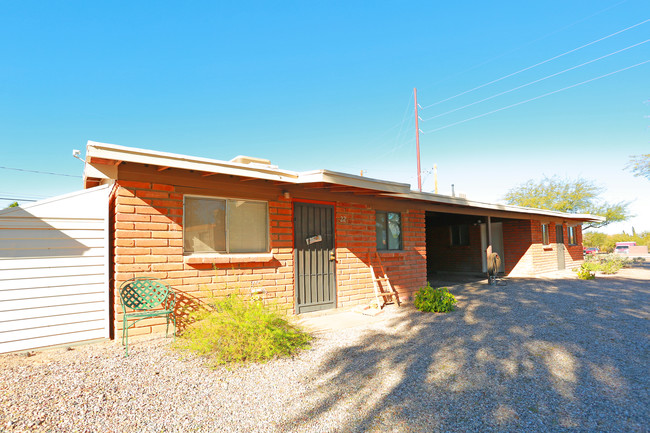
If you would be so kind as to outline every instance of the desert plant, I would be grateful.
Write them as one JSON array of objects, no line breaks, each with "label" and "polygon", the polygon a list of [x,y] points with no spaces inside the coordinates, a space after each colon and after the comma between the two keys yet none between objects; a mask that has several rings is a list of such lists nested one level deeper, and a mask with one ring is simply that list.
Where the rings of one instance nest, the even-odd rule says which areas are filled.
[{"label": "desert plant", "polygon": [[577,275],[579,279],[588,280],[594,279],[595,277],[595,273],[589,270],[589,266],[585,266],[586,264],[585,262],[577,271]]},{"label": "desert plant", "polygon": [[209,365],[214,366],[224,364],[250,362],[262,362],[277,357],[289,356],[302,349],[308,348],[311,336],[291,324],[277,312],[270,309],[257,300],[245,300],[234,294],[222,299],[211,298],[206,307],[192,314],[196,320],[179,338],[176,346],[181,349],[189,350],[206,357]]},{"label": "desert plant", "polygon": [[584,262],[580,268],[590,272],[600,271],[605,274],[615,274],[622,268],[631,266],[634,260],[616,254],[608,254],[595,257],[586,257]]},{"label": "desert plant", "polygon": [[446,287],[436,288],[431,287],[427,282],[427,286],[420,289],[417,293],[414,300],[414,304],[417,309],[424,312],[448,312],[454,310],[454,304],[457,302],[454,296],[450,293]]}]

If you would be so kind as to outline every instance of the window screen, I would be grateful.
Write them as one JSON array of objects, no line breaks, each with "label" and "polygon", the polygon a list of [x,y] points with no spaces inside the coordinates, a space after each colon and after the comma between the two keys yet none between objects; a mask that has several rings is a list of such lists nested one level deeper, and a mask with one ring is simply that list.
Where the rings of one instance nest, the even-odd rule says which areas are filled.
[{"label": "window screen", "polygon": [[401,222],[401,214],[393,212],[384,212],[378,211],[376,214],[376,228],[377,250],[402,250]]},{"label": "window screen", "polygon": [[268,206],[266,202],[198,197],[186,196],[184,208],[184,253],[225,253],[264,252],[268,251]]}]

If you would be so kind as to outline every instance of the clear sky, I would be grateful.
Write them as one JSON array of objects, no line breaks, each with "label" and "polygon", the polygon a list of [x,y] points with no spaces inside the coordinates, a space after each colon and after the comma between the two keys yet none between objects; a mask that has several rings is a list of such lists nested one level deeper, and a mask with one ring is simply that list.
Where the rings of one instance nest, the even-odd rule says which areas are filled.
[{"label": "clear sky", "polygon": [[[283,168],[299,171],[324,168],[409,183],[417,188],[413,88],[417,86],[420,109],[421,155],[425,191],[433,190],[432,166],[437,163],[440,193],[451,194],[451,184],[471,200],[497,202],[511,188],[527,180],[550,176],[591,178],[607,190],[602,196],[609,201],[633,201],[629,209],[638,216],[606,231],[650,230],[650,183],[623,170],[631,155],[650,152],[650,62],[650,30],[649,0],[590,0],[427,2],[246,2],[117,2],[0,0],[0,208],[13,201],[48,197],[80,189],[83,164],[71,156],[73,148],[84,150],[87,140],[228,160],[239,154],[264,157]],[[12,169],[57,173],[65,176],[18,171]]]}]

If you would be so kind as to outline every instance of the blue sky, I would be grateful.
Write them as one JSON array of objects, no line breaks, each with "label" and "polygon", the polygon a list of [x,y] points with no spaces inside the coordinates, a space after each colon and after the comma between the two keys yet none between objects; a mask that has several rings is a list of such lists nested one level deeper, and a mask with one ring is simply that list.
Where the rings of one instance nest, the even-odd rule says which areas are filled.
[{"label": "blue sky", "polygon": [[[409,183],[417,188],[413,99],[413,87],[417,87],[422,120],[421,149],[424,190],[433,190],[432,166],[437,163],[440,193],[451,194],[451,184],[470,199],[497,202],[511,188],[531,178],[584,176],[607,188],[602,197],[610,201],[632,201],[633,220],[612,226],[608,231],[650,230],[650,183],[623,170],[630,156],[650,151],[650,62],[616,73],[650,59],[650,3],[646,0],[547,1],[543,2],[500,1],[492,2],[74,2],[0,1],[0,168],[0,198],[39,199],[80,189],[81,178],[16,171],[11,168],[81,176],[83,163],[71,157],[72,148],[84,149],[87,140],[222,159],[241,154],[268,158],[280,167],[299,171],[324,168]],[[482,85],[566,53],[567,54],[489,85]],[[551,93],[590,80],[594,80],[556,93]]]}]

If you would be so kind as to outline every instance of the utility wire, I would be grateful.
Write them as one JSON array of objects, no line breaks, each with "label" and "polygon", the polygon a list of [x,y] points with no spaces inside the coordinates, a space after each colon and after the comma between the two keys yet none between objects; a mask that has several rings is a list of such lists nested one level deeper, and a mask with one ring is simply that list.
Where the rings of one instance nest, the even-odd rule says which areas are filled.
[{"label": "utility wire", "polygon": [[644,41],[594,59],[561,71],[547,76],[499,93],[469,104],[448,111],[425,119],[419,118],[422,122],[426,122],[469,107],[495,98],[545,80],[584,66],[630,49],[646,43],[650,42],[650,38]]},{"label": "utility wire", "polygon": [[601,14],[611,9],[615,8],[628,1],[629,0],[622,0],[622,1],[607,7],[570,24],[555,30],[531,41],[491,58],[474,65],[460,72],[449,75],[437,81],[434,85],[440,84],[453,78],[479,68],[484,65],[488,64],[509,54],[517,52],[535,43],[543,40],[553,35],[554,35]]},{"label": "utility wire", "polygon": [[517,71],[468,90],[447,98],[426,106],[419,106],[423,110],[466,94],[503,80],[539,66],[567,55],[617,35],[646,23],[650,21],[650,19],[647,19],[638,23],[616,32],[583,45],[543,61]]},{"label": "utility wire", "polygon": [[16,198],[12,198],[0,197],[0,200],[14,201],[17,202],[35,202],[38,200],[30,199]]},{"label": "utility wire", "polygon": [[79,178],[83,176],[65,174],[49,172],[40,171],[23,169],[17,168],[12,168],[8,167],[0,166],[0,169],[12,170],[16,171],[27,172],[42,174],[53,175],[68,177]]},{"label": "utility wire", "polygon": [[473,120],[520,105],[557,93],[607,77],[645,64],[650,63],[650,59],[631,66],[615,71],[569,86],[532,98],[513,104],[479,115],[453,123],[428,131],[421,131],[422,134],[427,134],[438,131],[460,124]]}]

